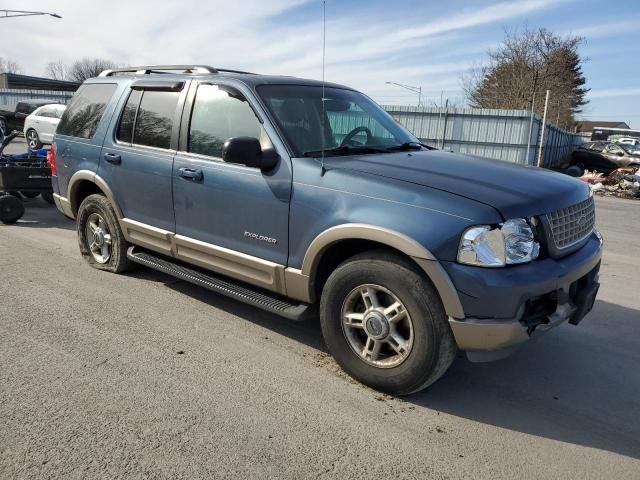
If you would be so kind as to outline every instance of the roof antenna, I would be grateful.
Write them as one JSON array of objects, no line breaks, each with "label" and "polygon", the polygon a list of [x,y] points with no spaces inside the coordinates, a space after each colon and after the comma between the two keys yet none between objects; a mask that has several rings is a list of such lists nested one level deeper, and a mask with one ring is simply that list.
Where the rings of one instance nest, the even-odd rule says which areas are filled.
[{"label": "roof antenna", "polygon": [[321,133],[322,137],[321,160],[321,176],[325,176],[326,170],[324,162],[325,158],[325,117],[326,119],[325,110],[325,67],[326,25],[326,0],[323,0],[323,13],[322,36],[322,95],[321,99],[322,111]]}]

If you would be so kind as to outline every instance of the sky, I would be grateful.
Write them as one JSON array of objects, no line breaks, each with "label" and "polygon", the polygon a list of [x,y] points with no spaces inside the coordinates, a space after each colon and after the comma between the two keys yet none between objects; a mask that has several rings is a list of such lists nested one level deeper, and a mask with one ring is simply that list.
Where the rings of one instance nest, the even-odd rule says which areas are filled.
[{"label": "sky", "polygon": [[[586,60],[583,68],[587,81],[589,103],[580,117],[585,119],[625,121],[635,128],[640,128],[640,0],[517,0],[513,1],[479,0],[326,0],[326,80],[351,86],[366,93],[382,104],[417,104],[417,94],[386,82],[393,82],[422,87],[424,104],[439,104],[441,95],[460,107],[465,104],[461,78],[471,70],[487,63],[487,51],[496,48],[507,32],[515,32],[543,27],[561,35],[581,35],[585,40],[579,51]],[[284,74],[318,79],[322,78],[322,0],[111,0],[107,1],[87,0],[0,0],[0,8],[24,10],[53,11],[64,18],[36,17],[0,19],[0,57],[18,62],[26,75],[42,75],[48,61],[62,60],[69,63],[84,57],[98,57],[112,60],[122,65],[188,63],[197,63],[269,74]]]}]

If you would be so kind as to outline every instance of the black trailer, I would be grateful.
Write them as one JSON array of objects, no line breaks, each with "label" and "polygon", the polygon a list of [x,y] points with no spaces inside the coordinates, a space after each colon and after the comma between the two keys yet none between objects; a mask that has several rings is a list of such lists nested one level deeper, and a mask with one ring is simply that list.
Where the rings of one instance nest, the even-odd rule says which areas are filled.
[{"label": "black trailer", "polygon": [[0,222],[7,224],[15,223],[23,216],[25,208],[21,197],[33,198],[40,195],[49,203],[53,203],[51,179],[51,171],[46,156],[42,151],[32,152],[16,155],[6,155],[2,153],[5,147],[18,133],[14,132],[3,140],[0,147]]}]

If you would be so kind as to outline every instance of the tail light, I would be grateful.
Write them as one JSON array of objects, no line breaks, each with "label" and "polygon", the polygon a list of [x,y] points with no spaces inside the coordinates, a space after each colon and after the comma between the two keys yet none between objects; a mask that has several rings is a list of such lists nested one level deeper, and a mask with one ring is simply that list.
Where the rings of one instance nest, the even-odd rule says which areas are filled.
[{"label": "tail light", "polygon": [[48,164],[51,169],[51,172],[53,176],[57,175],[56,161],[55,144],[52,144],[51,147],[47,153],[47,160]]}]

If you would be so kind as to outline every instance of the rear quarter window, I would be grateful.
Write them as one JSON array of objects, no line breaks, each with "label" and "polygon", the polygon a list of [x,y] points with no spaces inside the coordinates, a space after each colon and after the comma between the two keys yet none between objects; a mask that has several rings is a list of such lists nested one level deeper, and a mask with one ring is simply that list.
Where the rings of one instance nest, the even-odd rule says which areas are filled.
[{"label": "rear quarter window", "polygon": [[113,96],[116,89],[117,84],[84,84],[76,93],[72,99],[62,117],[57,129],[57,134],[80,138],[88,139],[93,137],[105,111],[107,105]]}]

